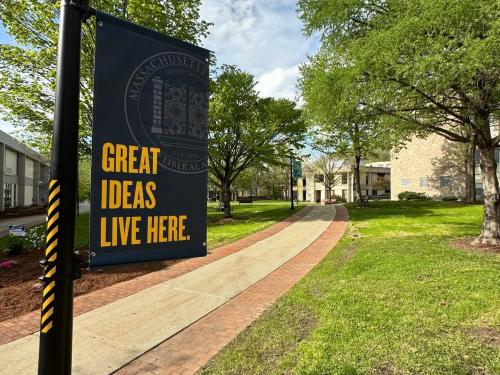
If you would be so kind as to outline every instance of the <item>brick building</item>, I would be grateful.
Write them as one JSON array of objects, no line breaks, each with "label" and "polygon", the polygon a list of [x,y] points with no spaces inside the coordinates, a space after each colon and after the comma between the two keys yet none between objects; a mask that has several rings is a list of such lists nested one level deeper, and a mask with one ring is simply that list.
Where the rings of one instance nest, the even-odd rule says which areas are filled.
[{"label": "brick building", "polygon": [[[397,200],[399,193],[406,191],[424,193],[430,197],[436,197],[455,196],[462,199],[466,193],[465,164],[466,154],[459,144],[447,140],[439,135],[433,134],[423,139],[415,138],[402,149],[391,154],[391,200]],[[478,179],[476,175],[476,193],[481,196],[480,174]]]}]

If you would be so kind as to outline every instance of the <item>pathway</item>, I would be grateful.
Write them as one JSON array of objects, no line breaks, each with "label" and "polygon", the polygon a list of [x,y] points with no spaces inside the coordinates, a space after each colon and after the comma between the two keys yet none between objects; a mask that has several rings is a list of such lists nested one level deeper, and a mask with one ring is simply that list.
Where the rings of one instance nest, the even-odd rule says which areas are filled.
[{"label": "pathway", "polygon": [[[250,317],[254,319],[266,305],[274,300],[292,285],[326,254],[331,247],[331,238],[339,238],[346,225],[334,236],[327,236],[328,232],[335,231],[335,225],[331,225],[336,210],[331,206],[318,206],[308,211],[303,217],[276,233],[250,246],[177,277],[79,315],[74,321],[73,374],[108,374],[133,361],[129,366],[137,366],[137,361],[154,366],[158,370],[165,370],[169,365],[164,362],[162,366],[153,365],[153,361],[133,360],[153,348],[168,345],[172,336],[186,332],[212,314],[233,305],[246,295],[252,296],[252,290],[263,289],[267,297],[256,303],[257,308]],[[1,374],[36,374],[38,334],[32,334],[0,346]],[[219,346],[233,337],[242,329],[248,320],[235,316],[229,333],[224,333],[224,340],[217,340]],[[184,365],[182,371],[192,372],[208,359],[206,355],[193,361],[174,362],[175,366]],[[212,356],[217,348],[210,348],[207,355]],[[244,300],[235,307],[249,305]],[[281,272],[286,272],[282,279],[276,276]],[[322,250],[314,252],[315,245]],[[129,373],[126,367],[121,373]],[[219,322],[226,321],[221,316]],[[205,329],[208,336],[212,333]],[[274,281],[269,285],[269,278]],[[304,254],[308,255],[301,260]]]}]

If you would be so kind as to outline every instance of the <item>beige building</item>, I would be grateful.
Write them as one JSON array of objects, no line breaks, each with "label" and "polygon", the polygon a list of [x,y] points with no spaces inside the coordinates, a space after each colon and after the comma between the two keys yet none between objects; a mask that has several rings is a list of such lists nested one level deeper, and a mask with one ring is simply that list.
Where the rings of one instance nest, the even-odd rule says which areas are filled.
[{"label": "beige building", "polygon": [[0,130],[0,211],[13,208],[45,204],[47,200],[49,172],[49,163],[39,154],[18,141],[6,133]]},{"label": "beige building", "polygon": [[[378,162],[361,165],[361,191],[363,196],[369,196],[373,199],[389,199],[390,195],[390,191],[391,171],[390,162]],[[325,186],[325,176],[321,172],[306,165],[303,169],[303,177],[298,179],[294,191],[294,195],[299,201],[318,202],[326,201],[330,199],[329,191]],[[335,169],[334,185],[331,188],[331,194],[342,198],[349,202],[354,201],[354,177],[352,165],[344,164]]]},{"label": "beige building", "polygon": [[449,141],[439,135],[433,134],[424,139],[415,138],[402,149],[391,154],[391,200],[397,200],[399,193],[406,191],[424,193],[430,197],[455,196],[462,199],[465,195],[465,158],[464,153],[460,151],[459,146],[454,142]]}]

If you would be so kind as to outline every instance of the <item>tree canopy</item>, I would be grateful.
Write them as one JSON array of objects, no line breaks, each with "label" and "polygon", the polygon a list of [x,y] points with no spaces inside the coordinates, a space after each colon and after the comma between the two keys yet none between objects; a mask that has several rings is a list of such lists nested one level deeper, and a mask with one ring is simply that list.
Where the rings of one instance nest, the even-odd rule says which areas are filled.
[{"label": "tree canopy", "polygon": [[260,98],[255,88],[257,82],[251,74],[242,71],[234,66],[224,65],[212,83],[209,110],[209,171],[214,183],[222,190],[226,211],[226,215],[230,215],[230,186],[245,169],[263,162],[273,163],[289,153],[288,148],[293,147],[300,147],[306,130],[305,125],[301,118],[301,111],[297,108],[295,103],[286,99]]},{"label": "tree canopy", "polygon": [[[480,150],[485,202],[485,219],[480,240],[484,242],[498,242],[500,238],[500,207],[498,182],[493,151],[500,141],[500,133],[490,131],[498,119],[500,96],[499,80],[500,42],[500,2],[488,0],[413,0],[333,0],[329,1],[299,0],[298,10],[307,34],[318,32],[322,35],[322,54],[326,55],[332,71],[338,72],[337,76],[343,76],[335,84],[341,86],[343,92],[358,92],[361,88],[360,104],[382,118],[393,129],[408,130],[420,136],[433,132],[453,141],[476,144]],[[334,100],[332,106],[338,108]]]},{"label": "tree canopy", "polygon": [[[50,150],[52,130],[58,35],[59,2],[51,0],[1,0],[0,5],[0,21],[15,41],[15,45],[0,44],[0,115],[8,122],[24,131],[23,136],[28,143],[47,155]],[[200,19],[199,11],[201,0],[93,0],[90,5],[99,10],[184,40],[189,42],[198,43],[208,35],[209,23]],[[92,122],[93,76],[94,33],[95,27],[94,22],[88,21],[83,30],[82,47],[80,115],[80,154],[90,154],[90,138]]]}]

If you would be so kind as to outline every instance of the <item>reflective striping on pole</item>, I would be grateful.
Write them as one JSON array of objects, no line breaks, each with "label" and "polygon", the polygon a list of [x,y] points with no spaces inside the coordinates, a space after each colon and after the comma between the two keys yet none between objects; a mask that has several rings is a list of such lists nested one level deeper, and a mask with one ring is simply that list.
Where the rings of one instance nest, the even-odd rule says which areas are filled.
[{"label": "reflective striping on pole", "polygon": [[46,252],[46,256],[49,256],[51,254],[52,250],[54,250],[58,243],[58,239],[56,237],[48,246],[47,244]]},{"label": "reflective striping on pole", "polygon": [[41,329],[41,333],[47,333],[53,328],[55,292],[56,280],[49,280],[55,277],[56,271],[57,249],[59,241],[58,236],[59,228],[58,224],[59,218],[59,210],[61,187],[57,179],[49,181],[49,189],[47,223],[47,231],[45,255],[47,265],[45,269],[44,278],[48,283],[43,290],[42,306]]},{"label": "reflective striping on pole", "polygon": [[49,195],[49,202],[53,201],[53,199],[60,191],[60,187],[58,184],[54,190],[53,188],[53,190]]},{"label": "reflective striping on pole", "polygon": [[58,198],[53,204],[49,206],[48,211],[48,215],[52,215],[51,214],[59,205],[60,201]]},{"label": "reflective striping on pole", "polygon": [[54,215],[49,219],[47,224],[47,228],[50,228],[55,222],[56,221],[57,221],[59,217],[59,213],[57,210]]},{"label": "reflective striping on pole", "polygon": [[55,281],[52,281],[44,288],[43,293],[43,297],[44,297],[53,289],[55,285]]},{"label": "reflective striping on pole", "polygon": [[52,307],[46,311],[42,316],[41,320],[42,324],[53,315],[54,308]]},{"label": "reflective striping on pole", "polygon": [[52,327],[52,321],[51,321],[41,329],[42,334],[43,333],[45,333],[49,332]]}]

